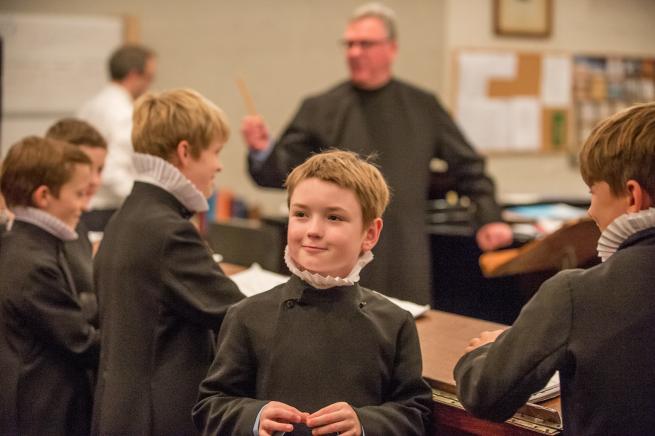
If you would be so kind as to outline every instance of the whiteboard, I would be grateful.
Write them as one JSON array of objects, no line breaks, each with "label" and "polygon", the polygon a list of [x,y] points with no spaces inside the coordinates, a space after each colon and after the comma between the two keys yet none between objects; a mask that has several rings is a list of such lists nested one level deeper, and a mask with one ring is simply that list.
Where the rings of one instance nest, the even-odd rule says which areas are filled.
[{"label": "whiteboard", "polygon": [[[123,21],[121,17],[10,13],[0,13],[0,35],[3,41],[2,102],[2,150],[4,155],[8,146],[25,135],[25,126],[45,126],[61,117],[73,115],[84,102],[98,92],[108,80],[107,61],[111,53],[123,41]],[[42,135],[45,131],[34,131],[29,133]]]}]

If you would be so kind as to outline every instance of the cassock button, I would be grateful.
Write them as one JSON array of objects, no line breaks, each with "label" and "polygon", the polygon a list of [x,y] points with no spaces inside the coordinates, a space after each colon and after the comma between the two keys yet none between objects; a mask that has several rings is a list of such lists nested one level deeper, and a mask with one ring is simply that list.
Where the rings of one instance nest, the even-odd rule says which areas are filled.
[{"label": "cassock button", "polygon": [[287,300],[285,303],[287,309],[292,309],[295,305],[295,301],[293,300]]}]

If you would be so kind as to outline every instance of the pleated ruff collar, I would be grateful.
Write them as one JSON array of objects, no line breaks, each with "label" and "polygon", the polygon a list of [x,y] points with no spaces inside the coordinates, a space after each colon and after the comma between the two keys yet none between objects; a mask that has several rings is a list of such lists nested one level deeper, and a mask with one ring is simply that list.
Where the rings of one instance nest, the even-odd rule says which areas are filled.
[{"label": "pleated ruff collar", "polygon": [[186,208],[192,212],[203,212],[207,211],[209,207],[206,198],[174,165],[159,157],[147,154],[139,153],[135,153],[133,159],[134,164],[137,174],[136,180],[146,183],[152,184],[165,190],[171,194]]},{"label": "pleated ruff collar", "polygon": [[604,262],[615,253],[622,243],[631,236],[638,232],[655,226],[655,208],[650,208],[645,210],[634,213],[627,213],[618,217],[602,232],[598,242],[597,249],[599,257]]},{"label": "pleated ruff collar", "polygon": [[292,273],[316,289],[326,289],[336,287],[344,287],[351,286],[360,280],[359,274],[364,267],[373,260],[373,255],[371,251],[366,252],[360,256],[352,270],[345,278],[329,276],[324,276],[317,273],[312,273],[306,270],[304,271],[300,270],[289,254],[288,244],[285,248],[284,259],[287,266]]},{"label": "pleated ruff collar", "polygon": [[57,238],[64,241],[70,241],[78,238],[78,234],[66,224],[56,217],[40,209],[32,207],[16,207],[11,209],[15,216],[14,220],[29,223],[51,234]]}]

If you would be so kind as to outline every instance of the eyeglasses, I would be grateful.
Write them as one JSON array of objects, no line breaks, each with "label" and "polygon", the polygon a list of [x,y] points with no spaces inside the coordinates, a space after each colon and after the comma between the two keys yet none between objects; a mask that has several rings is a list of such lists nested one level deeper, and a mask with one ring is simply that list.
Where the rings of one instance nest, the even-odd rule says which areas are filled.
[{"label": "eyeglasses", "polygon": [[380,45],[388,42],[388,39],[368,40],[346,40],[344,39],[339,42],[342,47],[346,49],[350,49],[359,46],[362,50],[366,50],[371,48],[377,45]]}]

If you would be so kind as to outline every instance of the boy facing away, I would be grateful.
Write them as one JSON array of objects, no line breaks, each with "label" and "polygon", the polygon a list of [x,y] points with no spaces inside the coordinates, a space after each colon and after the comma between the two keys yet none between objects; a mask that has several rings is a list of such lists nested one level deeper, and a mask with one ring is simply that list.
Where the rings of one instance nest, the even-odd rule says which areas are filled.
[{"label": "boy facing away", "polygon": [[592,193],[589,213],[602,231],[597,248],[604,263],[587,270],[574,269],[561,272],[543,284],[535,296],[524,308],[513,326],[506,331],[484,332],[480,338],[473,339],[454,370],[460,401],[473,415],[499,421],[509,418],[533,393],[543,387],[555,371],[559,371],[564,429],[566,435],[588,435],[652,434],[655,424],[655,321],[654,287],[655,281],[655,207],[655,102],[626,109],[601,122],[592,132],[580,153],[581,175]]},{"label": "boy facing away", "polygon": [[76,238],[75,228],[83,209],[91,176],[91,162],[83,152],[70,144],[32,136],[17,143],[9,150],[2,168],[1,190],[15,217],[10,229],[2,237],[0,258],[0,435],[88,435],[90,426],[92,389],[86,371],[97,367],[99,350],[99,333],[83,316],[78,293],[64,253],[64,244]]},{"label": "boy facing away", "polygon": [[285,261],[293,274],[288,282],[233,306],[229,311],[219,335],[217,355],[207,377],[201,385],[199,401],[193,411],[195,424],[205,434],[249,434],[268,436],[282,432],[353,435],[424,435],[429,422],[431,390],[422,378],[422,363],[418,337],[412,316],[380,295],[357,285],[360,271],[372,258],[371,250],[378,240],[382,226],[382,214],[389,200],[388,187],[378,169],[349,152],[332,151],[313,156],[292,171],[286,181],[290,211]]},{"label": "boy facing away", "polygon": [[244,298],[237,287],[213,260],[208,248],[189,219],[194,213],[208,210],[207,198],[211,193],[215,176],[222,168],[218,155],[228,137],[229,129],[222,111],[195,91],[180,89],[146,95],[136,102],[132,136],[135,152],[134,162],[138,175],[132,191],[108,224],[94,264],[94,279],[98,296],[100,323],[103,329],[99,374],[94,403],[93,434],[187,435],[196,433],[189,413],[196,401],[198,386],[206,374],[215,354],[215,334],[229,306]]}]

